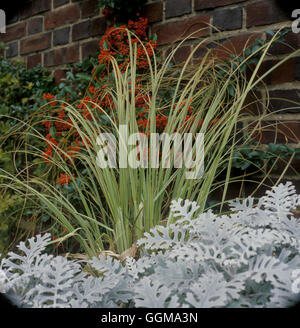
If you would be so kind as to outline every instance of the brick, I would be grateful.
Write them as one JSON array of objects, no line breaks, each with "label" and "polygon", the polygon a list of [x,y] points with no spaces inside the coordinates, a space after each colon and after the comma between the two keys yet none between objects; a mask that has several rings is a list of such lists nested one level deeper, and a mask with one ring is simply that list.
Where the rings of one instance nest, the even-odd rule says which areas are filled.
[{"label": "brick", "polygon": [[296,81],[300,81],[300,57],[296,57],[295,60],[295,65],[294,78]]},{"label": "brick", "polygon": [[67,27],[63,28],[56,30],[53,31],[53,45],[55,46],[64,45],[68,43],[69,43],[70,27]]},{"label": "brick", "polygon": [[17,41],[10,43],[6,45],[9,48],[6,51],[6,56],[7,58],[16,57],[18,54],[18,41]]},{"label": "brick", "polygon": [[[277,84],[286,83],[294,81],[295,69],[295,60],[294,58],[290,58],[290,59],[286,61],[277,68],[270,73],[270,84]],[[273,60],[275,61],[270,61],[270,68],[279,63],[279,60]]]},{"label": "brick", "polygon": [[84,21],[86,22],[81,22],[72,26],[72,41],[77,41],[79,40],[88,38],[90,35],[90,30],[91,26],[90,21]]},{"label": "brick", "polygon": [[215,48],[216,47],[216,43],[214,42],[209,42],[201,44],[201,46],[196,45],[197,48],[195,52],[194,53],[193,57],[196,59],[200,59],[201,60],[208,51]]},{"label": "brick", "polygon": [[166,0],[166,18],[176,17],[181,16],[185,14],[190,14],[192,10],[192,5],[191,0]]},{"label": "brick", "polygon": [[189,56],[191,52],[191,47],[189,46],[181,46],[175,53],[173,58],[174,58],[175,61],[180,63],[186,61]]},{"label": "brick", "polygon": [[55,10],[47,14],[45,18],[45,26],[46,30],[52,29],[61,26],[71,23],[79,19],[80,17],[80,12],[79,5],[77,4],[74,4]]},{"label": "brick", "polygon": [[299,107],[300,99],[300,89],[292,89],[288,90],[273,90],[269,92],[270,100],[270,104],[269,108],[271,112],[276,112],[276,114],[291,113],[299,113],[300,111],[300,105]]},{"label": "brick", "polygon": [[285,14],[281,10],[276,4],[274,0],[264,0],[249,4],[246,7],[247,21],[246,19],[247,28],[254,26],[267,25],[287,20],[286,19]]},{"label": "brick", "polygon": [[44,50],[50,47],[51,45],[51,33],[46,33],[44,34],[43,34],[32,36],[21,41],[21,55],[24,55],[32,52]]},{"label": "brick", "polygon": [[23,22],[7,27],[6,32],[5,34],[0,34],[0,41],[5,42],[6,42],[18,39],[23,37],[26,33],[26,22]]},{"label": "brick", "polygon": [[[231,30],[241,29],[242,27],[243,12],[241,7],[238,8],[228,9],[227,9],[215,11],[213,14],[213,26],[222,31]],[[216,29],[215,32],[217,32]]]},{"label": "brick", "polygon": [[246,0],[195,0],[195,10],[211,9],[214,8],[228,5],[233,4],[244,2]]},{"label": "brick", "polygon": [[29,2],[29,3],[23,6],[21,6],[20,11],[20,19],[23,20],[28,18],[32,16],[33,16],[32,11],[32,2]]},{"label": "brick", "polygon": [[143,17],[147,17],[149,21],[149,23],[155,23],[159,22],[163,20],[163,3],[161,2],[156,2],[152,3],[149,3],[144,6],[142,11],[141,14]]},{"label": "brick", "polygon": [[65,78],[66,76],[66,71],[64,70],[55,70],[53,74],[54,76],[54,82],[57,84],[61,82],[61,80]]},{"label": "brick", "polygon": [[249,114],[253,116],[260,115],[262,112],[263,114],[263,98],[261,92],[257,91],[250,91],[247,95],[245,101],[242,111],[242,113]]},{"label": "brick", "polygon": [[100,17],[93,19],[91,22],[90,35],[93,36],[103,35],[105,33],[106,29],[106,21],[104,17]]},{"label": "brick", "polygon": [[[263,61],[258,68],[255,77],[256,80],[261,77],[270,70],[271,66],[274,62],[271,60],[265,60],[267,61]],[[249,81],[250,79],[254,73],[255,69],[257,69],[257,64],[253,63],[247,65],[246,72],[246,76]],[[260,83],[260,87],[261,85],[261,83],[270,84],[271,84],[271,74],[269,73],[264,77]]]},{"label": "brick", "polygon": [[27,59],[27,69],[30,69],[42,63],[42,59],[41,54],[33,54],[35,55],[28,56]]},{"label": "brick", "polygon": [[47,67],[55,66],[72,63],[80,61],[79,60],[79,49],[78,45],[72,45],[72,46],[56,49],[50,51],[44,54],[44,66]]},{"label": "brick", "polygon": [[43,17],[37,17],[30,19],[28,22],[28,34],[33,34],[40,33],[42,31],[43,25]]},{"label": "brick", "polygon": [[94,55],[98,52],[99,48],[99,40],[92,40],[87,42],[83,44],[82,45],[82,58],[84,59]]},{"label": "brick", "polygon": [[[296,158],[292,159],[290,164],[285,172],[285,175],[292,175],[299,176],[300,174],[300,159],[294,159]],[[280,174],[285,170],[288,163],[291,158],[290,157],[288,158],[283,159],[285,160],[278,159],[276,163],[276,167],[272,170],[272,174],[282,175]]]},{"label": "brick", "polygon": [[[297,33],[289,32],[284,36],[282,41],[276,40],[278,41],[273,42],[269,50],[269,54],[276,55],[280,55],[292,53],[294,51],[300,48],[300,33]],[[267,35],[267,40],[271,40],[271,36]]]},{"label": "brick", "polygon": [[[270,84],[280,84],[294,81],[295,65],[295,58],[290,58],[290,59],[281,64],[273,70],[269,72],[270,68],[271,69],[281,61],[279,60],[265,60],[260,66],[257,73],[256,77],[261,77],[263,74],[268,73],[263,79],[263,83]],[[250,64],[247,69],[247,76],[249,80],[253,72],[256,67],[256,64]]]},{"label": "brick", "polygon": [[66,4],[69,3],[70,0],[53,0],[53,4],[54,8],[57,8],[58,7]]},{"label": "brick", "polygon": [[174,62],[181,63],[185,61],[186,61],[189,56],[191,52],[191,46],[187,45],[188,46],[182,46],[175,51],[175,47],[171,47],[167,49],[165,54],[165,58],[170,55],[171,52],[172,54]]},{"label": "brick", "polygon": [[32,15],[35,15],[43,12],[48,11],[51,9],[51,1],[47,0],[32,0]]},{"label": "brick", "polygon": [[95,16],[98,14],[96,9],[98,2],[98,0],[85,0],[81,5],[81,17],[83,18],[87,18]]},{"label": "brick", "polygon": [[[253,135],[254,139],[264,144],[275,143],[281,143],[285,144],[290,143],[298,143],[300,140],[300,122],[290,121],[281,122],[271,121],[262,122],[262,126],[260,131],[255,131]],[[250,129],[254,127],[255,123],[250,125]]]},{"label": "brick", "polygon": [[212,56],[216,57],[219,61],[229,60],[232,54],[239,55],[241,55],[245,49],[249,47],[254,43],[256,39],[260,39],[262,35],[262,33],[248,33],[246,34],[241,34],[226,40],[222,43],[212,50]]},{"label": "brick", "polygon": [[198,31],[197,33],[194,33],[192,37],[197,38],[208,35],[210,30],[209,26],[210,16],[207,14],[201,14],[194,17],[182,20],[180,23],[176,22],[170,22],[159,25],[154,26],[152,29],[152,33],[156,33],[158,38],[158,44],[161,45],[170,43],[181,40],[188,36],[192,33]]}]

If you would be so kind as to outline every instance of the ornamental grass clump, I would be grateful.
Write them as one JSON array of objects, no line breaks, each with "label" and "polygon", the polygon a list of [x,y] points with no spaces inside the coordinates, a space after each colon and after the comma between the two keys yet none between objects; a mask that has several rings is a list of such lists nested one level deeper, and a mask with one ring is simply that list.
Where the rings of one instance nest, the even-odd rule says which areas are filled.
[{"label": "ornamental grass clump", "polygon": [[[255,130],[241,140],[237,133],[239,123],[243,118],[247,97],[266,76],[294,54],[289,55],[260,77],[255,76],[274,39],[260,47],[241,62],[234,61],[218,64],[209,51],[197,65],[192,64],[194,53],[208,40],[201,40],[180,68],[172,64],[172,57],[181,44],[163,61],[158,62],[155,53],[156,41],[139,39],[144,36],[143,20],[139,19],[138,23],[132,22],[133,33],[124,27],[111,30],[100,45],[99,65],[94,68],[90,85],[83,99],[75,104],[51,95],[44,96],[49,100],[38,113],[40,120],[21,122],[27,152],[18,152],[20,156],[34,156],[35,160],[15,176],[1,169],[2,188],[9,188],[31,200],[41,212],[62,228],[60,235],[55,237],[57,244],[72,236],[81,250],[90,257],[107,250],[120,254],[129,251],[134,252],[136,242],[147,232],[159,224],[170,225],[177,220],[169,210],[171,200],[180,198],[193,200],[199,204],[198,213],[204,213],[209,197],[214,190],[222,187],[221,204],[225,202],[229,184],[233,179],[231,175],[232,158],[236,145],[248,142]],[[153,149],[142,151],[142,139],[146,142],[154,133],[202,135],[204,153],[200,159],[204,167],[203,172],[194,179],[187,178],[193,169],[184,165],[178,165],[179,156],[171,146],[169,153],[160,141],[158,154],[158,167],[144,165],[144,160],[151,157]],[[122,156],[120,149],[128,145],[125,165],[101,167],[100,154],[106,144],[101,137],[105,133],[117,142],[110,151],[115,153],[117,160]],[[242,67],[260,52],[260,57],[252,75],[248,80]],[[196,161],[199,147],[194,141],[188,152],[192,160]],[[36,147],[28,142],[32,137],[44,142],[44,147]],[[138,133],[140,137],[129,145],[127,137]],[[42,175],[34,175],[36,165],[45,169]],[[136,166],[129,165],[128,157],[132,159]],[[107,152],[106,161],[111,160]],[[170,165],[165,167],[166,158]]]}]

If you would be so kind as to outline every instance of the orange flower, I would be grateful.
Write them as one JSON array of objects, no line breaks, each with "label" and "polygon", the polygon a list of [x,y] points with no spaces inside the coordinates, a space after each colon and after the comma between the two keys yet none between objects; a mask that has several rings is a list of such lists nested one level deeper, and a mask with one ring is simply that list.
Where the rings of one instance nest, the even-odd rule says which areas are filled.
[{"label": "orange flower", "polygon": [[[70,183],[72,179],[69,175],[61,173],[60,175],[61,176],[57,178],[57,184],[59,184],[63,186],[66,184],[69,184]],[[74,172],[72,175],[74,179],[75,177]]]}]

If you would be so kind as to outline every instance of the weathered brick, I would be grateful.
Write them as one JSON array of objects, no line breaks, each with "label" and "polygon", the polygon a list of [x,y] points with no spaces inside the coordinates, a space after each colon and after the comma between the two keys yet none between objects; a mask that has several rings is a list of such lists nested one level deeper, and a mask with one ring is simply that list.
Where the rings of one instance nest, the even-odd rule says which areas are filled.
[{"label": "weathered brick", "polygon": [[[300,33],[295,33],[291,32],[289,32],[283,36],[283,40],[276,40],[271,46],[269,50],[269,54],[276,55],[281,55],[291,53],[296,50],[300,48]],[[271,40],[271,36],[267,34],[267,41]]]},{"label": "weathered brick", "polygon": [[175,61],[179,62],[183,62],[187,60],[187,59],[190,55],[191,51],[191,47],[189,46],[182,46],[175,52],[174,57]]},{"label": "weathered brick", "polygon": [[206,42],[199,45],[195,45],[197,48],[194,53],[193,57],[196,59],[200,59],[201,60],[207,52],[213,49],[217,46],[215,42]]},{"label": "weathered brick", "polygon": [[166,58],[172,51],[173,53],[173,58],[176,62],[180,63],[186,61],[189,56],[191,52],[191,46],[182,46],[179,48],[174,52],[175,49],[172,47],[169,48],[166,52]]},{"label": "weathered brick", "polygon": [[252,91],[247,94],[244,105],[243,106],[242,113],[249,114],[255,116],[261,114],[263,111],[263,99],[262,95],[260,91]]},{"label": "weathered brick", "polygon": [[18,55],[18,41],[17,41],[10,43],[6,45],[9,48],[6,51],[6,57],[9,58],[14,57]]},{"label": "weathered brick", "polygon": [[278,159],[276,163],[276,167],[272,170],[272,174],[281,175],[281,173],[285,170],[288,163],[291,160],[291,161],[290,164],[285,172],[285,175],[295,175],[299,176],[300,174],[300,159],[292,159],[292,161],[290,157],[283,159]]},{"label": "weathered brick", "polygon": [[198,10],[209,9],[224,6],[232,4],[244,2],[246,0],[195,0],[195,10]]},{"label": "weathered brick", "polygon": [[106,29],[106,21],[104,17],[100,17],[93,19],[91,22],[90,35],[93,36],[103,35],[105,33]]},{"label": "weathered brick", "polygon": [[53,4],[54,8],[57,8],[58,7],[66,4],[69,3],[70,0],[53,0]]},{"label": "weathered brick", "polygon": [[62,79],[64,79],[66,76],[66,71],[64,70],[59,69],[61,70],[55,70],[53,74],[54,76],[54,80],[56,84],[60,83]]},{"label": "weathered brick", "polygon": [[[256,130],[253,135],[254,139],[264,144],[272,143],[284,143],[282,144],[291,143],[298,143],[300,140],[300,122],[290,121],[279,122],[273,121],[266,121],[262,123],[261,131]],[[249,125],[250,129],[254,127],[255,123]]]},{"label": "weathered brick", "polygon": [[55,66],[72,63],[80,61],[79,60],[79,49],[78,45],[72,45],[72,46],[56,49],[50,51],[44,54],[44,65],[47,67]]},{"label": "weathered brick", "polygon": [[80,17],[80,9],[78,4],[74,4],[55,10],[47,14],[45,18],[45,27],[47,30],[59,27],[73,22],[79,19]]},{"label": "weathered brick", "polygon": [[296,81],[300,81],[300,57],[296,57],[295,60],[295,65],[294,78]]},{"label": "weathered brick", "polygon": [[[273,62],[272,60],[265,60],[267,61],[263,61],[258,68],[256,63],[254,63],[248,64],[246,70],[246,76],[249,81],[257,68],[256,76],[255,74],[255,79],[256,81],[269,71]],[[269,73],[262,79],[260,83],[269,84],[271,84],[271,74]]]},{"label": "weathered brick", "polygon": [[299,113],[300,111],[300,105],[299,107],[300,99],[300,89],[292,89],[288,90],[273,90],[269,92],[270,100],[270,105],[269,107],[272,112],[281,113],[279,114],[288,113]]},{"label": "weathered brick", "polygon": [[42,59],[41,54],[33,54],[35,55],[28,56],[27,59],[27,69],[30,69],[42,63]]},{"label": "weathered brick", "polygon": [[247,21],[246,20],[247,27],[265,25],[271,24],[282,21],[286,20],[285,14],[283,13],[274,0],[263,0],[257,2],[248,4],[246,7]]},{"label": "weathered brick", "polygon": [[191,0],[166,0],[166,18],[176,17],[191,13],[192,9],[192,4]]},{"label": "weathered brick", "polygon": [[219,45],[212,50],[212,56],[216,57],[218,60],[222,61],[230,59],[231,55],[233,54],[237,55],[241,55],[245,49],[251,46],[255,41],[257,39],[261,38],[262,34],[263,33],[245,33],[247,34],[242,34],[229,38]]},{"label": "weathered brick", "polygon": [[8,27],[7,26],[6,33],[2,34],[0,34],[0,41],[5,42],[6,42],[18,39],[23,37],[26,33],[26,22],[22,22]]},{"label": "weathered brick", "polygon": [[21,41],[21,45],[20,49],[21,51],[21,55],[24,55],[32,52],[44,50],[50,47],[51,45],[51,34],[50,32],[48,33],[42,34],[29,37]]},{"label": "weathered brick", "polygon": [[149,21],[149,23],[154,23],[162,21],[163,17],[163,3],[161,2],[156,2],[152,3],[149,3],[144,6],[141,14],[142,14],[143,17],[147,17]]},{"label": "weathered brick", "polygon": [[90,36],[90,32],[91,26],[90,21],[84,21],[86,22],[81,22],[72,26],[72,41],[76,41],[87,38]]},{"label": "weathered brick", "polygon": [[98,3],[98,0],[85,0],[81,5],[81,17],[83,18],[87,18],[98,15],[97,14],[97,12],[96,8]]},{"label": "weathered brick", "polygon": [[71,27],[67,27],[59,29],[53,31],[53,45],[55,46],[64,45],[68,43],[69,42],[70,28]]},{"label": "weathered brick", "polygon": [[51,9],[51,1],[47,0],[32,0],[32,15],[34,15],[47,11]]},{"label": "weathered brick", "polygon": [[20,11],[20,19],[23,20],[28,18],[32,16],[33,16],[32,11],[32,2],[29,2],[29,3],[23,6],[21,6]]},{"label": "weathered brick", "polygon": [[[280,84],[294,81],[295,65],[295,58],[290,58],[290,59],[281,64],[277,68],[273,69],[275,65],[279,64],[280,60],[267,60],[263,61],[258,70],[256,77],[262,77],[263,74],[268,73],[263,79],[263,83],[268,84]],[[249,80],[253,73],[257,66],[256,64],[250,64],[247,69],[247,75]],[[269,70],[274,69],[271,71]]]},{"label": "weathered brick", "polygon": [[[286,61],[277,68],[270,73],[270,84],[278,84],[290,82],[294,81],[295,69],[295,60],[294,58],[290,58],[290,59]],[[279,63],[279,60],[273,60],[275,61],[270,61],[270,68]]]},{"label": "weathered brick", "polygon": [[179,22],[181,23],[175,22],[170,22],[154,26],[152,29],[152,32],[157,34],[158,40],[158,44],[161,45],[170,43],[181,40],[188,36],[192,33],[197,31],[197,33],[194,33],[192,37],[196,38],[208,35],[210,30],[209,26],[210,16],[207,14],[201,14],[194,17],[185,19]]},{"label": "weathered brick", "polygon": [[99,40],[92,40],[87,42],[83,44],[82,45],[82,57],[83,59],[88,58],[88,57],[96,54],[99,49]]},{"label": "weathered brick", "polygon": [[234,30],[242,28],[243,12],[241,7],[237,8],[229,9],[227,9],[215,11],[213,14],[213,26],[217,28],[217,31],[215,30],[216,33],[218,30],[224,31],[225,30]]},{"label": "weathered brick", "polygon": [[34,17],[28,21],[28,34],[35,34],[41,32],[43,27],[43,17]]},{"label": "weathered brick", "polygon": [[48,11],[51,9],[51,1],[49,0],[30,0],[32,1],[28,1],[23,5],[21,6],[20,13],[20,17],[22,20],[43,12]]}]

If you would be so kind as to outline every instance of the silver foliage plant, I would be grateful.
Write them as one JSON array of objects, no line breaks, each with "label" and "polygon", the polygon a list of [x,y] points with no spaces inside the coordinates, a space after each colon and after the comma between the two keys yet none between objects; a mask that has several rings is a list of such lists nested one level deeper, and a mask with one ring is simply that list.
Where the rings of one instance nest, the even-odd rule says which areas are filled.
[{"label": "silver foliage plant", "polygon": [[141,249],[141,256],[136,260],[127,256],[125,264],[111,257],[98,256],[86,261],[69,260],[61,256],[46,255],[45,249],[51,238],[49,234],[29,239],[27,243],[20,242],[18,254],[11,252],[0,262],[0,290],[12,299],[19,307],[133,307],[164,308],[194,307],[199,308],[222,307],[290,307],[300,300],[300,220],[294,217],[292,211],[300,205],[300,196],[296,194],[294,186],[289,182],[275,187],[257,202],[250,197],[242,201],[237,200],[230,203],[232,214],[218,216],[209,211],[197,216],[197,204],[187,200],[174,200],[171,205],[171,214],[178,220],[167,227],[159,226],[147,233],[137,242]]}]

